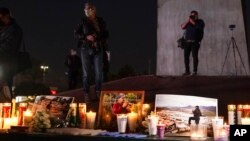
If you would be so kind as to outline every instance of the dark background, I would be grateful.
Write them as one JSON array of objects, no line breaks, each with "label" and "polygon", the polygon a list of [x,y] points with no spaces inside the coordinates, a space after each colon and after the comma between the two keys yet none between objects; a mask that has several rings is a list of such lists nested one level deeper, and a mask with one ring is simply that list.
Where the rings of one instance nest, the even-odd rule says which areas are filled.
[{"label": "dark background", "polygon": [[[53,85],[57,85],[66,81],[66,77],[63,73],[67,70],[64,65],[64,60],[69,48],[76,47],[76,41],[73,35],[73,31],[83,15],[83,7],[86,0],[0,0],[0,6],[2,6],[10,8],[14,17],[23,29],[24,31],[26,46],[31,55],[50,67],[48,75],[50,81],[52,81]],[[111,73],[117,73],[119,69],[128,64],[134,68],[137,74],[149,73],[154,74],[156,66],[157,33],[157,0],[91,0],[97,6],[97,14],[105,19],[110,35],[109,45],[111,49]],[[243,4],[243,9],[245,17],[245,26],[248,32],[246,33],[250,33],[250,2],[246,0],[242,0]],[[247,35],[248,45],[249,49],[249,45],[250,37]]]}]

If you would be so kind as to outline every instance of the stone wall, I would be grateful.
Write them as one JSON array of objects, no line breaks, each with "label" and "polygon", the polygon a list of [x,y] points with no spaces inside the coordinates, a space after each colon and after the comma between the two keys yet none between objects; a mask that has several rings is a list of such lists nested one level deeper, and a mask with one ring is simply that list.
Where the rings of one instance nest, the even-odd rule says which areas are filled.
[{"label": "stone wall", "polygon": [[[158,14],[157,37],[157,75],[181,75],[185,70],[184,65],[183,49],[177,48],[177,43],[176,41],[184,32],[179,25],[186,21],[191,11],[196,9],[199,13],[199,17],[205,21],[204,38],[201,44],[199,55],[199,60],[198,73],[201,75],[237,75],[249,75],[249,66],[245,33],[243,18],[241,0],[167,0],[158,0]],[[235,38],[242,60],[242,62],[236,49],[235,59],[234,58],[232,45],[228,47],[232,34],[232,32],[228,26],[235,23],[236,27],[233,31],[233,35]],[[192,62],[192,54],[190,57],[190,69],[192,70],[193,63]],[[224,61],[225,63],[222,74],[222,68]],[[227,60],[225,58],[227,53],[228,56]],[[235,62],[236,60],[236,71],[235,68]],[[229,48],[228,54],[227,52],[228,48]],[[243,64],[245,66],[244,70]]]}]

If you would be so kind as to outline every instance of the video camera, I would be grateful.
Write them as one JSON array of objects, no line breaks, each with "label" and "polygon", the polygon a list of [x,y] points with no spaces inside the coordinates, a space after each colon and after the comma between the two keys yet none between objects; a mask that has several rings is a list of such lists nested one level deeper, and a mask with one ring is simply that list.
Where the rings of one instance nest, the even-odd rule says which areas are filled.
[{"label": "video camera", "polygon": [[234,30],[232,29],[236,28],[236,25],[232,24],[230,25],[229,26],[230,30]]}]

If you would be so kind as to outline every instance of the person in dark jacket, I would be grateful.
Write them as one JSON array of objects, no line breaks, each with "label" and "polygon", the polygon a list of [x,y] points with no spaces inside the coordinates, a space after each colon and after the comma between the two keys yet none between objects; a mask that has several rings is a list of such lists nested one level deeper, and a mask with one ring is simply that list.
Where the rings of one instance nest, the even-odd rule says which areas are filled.
[{"label": "person in dark jacket", "polygon": [[79,56],[78,57],[76,49],[71,48],[70,50],[70,54],[68,55],[67,56],[65,60],[65,64],[68,68],[68,89],[71,90],[76,88],[77,87],[79,72],[80,67],[81,69],[81,60]]},{"label": "person in dark jacket", "polygon": [[205,24],[203,20],[198,18],[198,12],[196,11],[191,11],[191,15],[187,18],[189,19],[181,25],[181,28],[185,30],[185,33],[184,38],[185,38],[187,43],[185,47],[184,48],[184,57],[185,69],[185,73],[182,75],[190,75],[190,71],[189,62],[190,53],[192,52],[193,62],[193,71],[192,75],[197,75],[198,65],[198,53],[200,46],[200,44],[203,38]]},{"label": "person in dark jacket", "polygon": [[17,56],[21,46],[23,35],[22,29],[21,28],[12,17],[9,9],[7,8],[0,8],[0,79],[6,82],[10,90],[11,96],[12,99],[12,94],[13,78],[16,73],[17,69]]},{"label": "person in dark jacket", "polygon": [[75,36],[78,40],[78,46],[81,50],[82,72],[83,70],[83,84],[84,98],[86,103],[90,102],[89,101],[90,78],[91,71],[92,67],[95,75],[95,87],[96,95],[99,99],[101,89],[101,85],[103,80],[103,51],[107,52],[108,54],[109,50],[105,46],[107,42],[108,35],[108,31],[107,31],[105,22],[102,18],[97,16],[96,13],[96,7],[91,3],[86,3],[84,9],[85,15],[82,19],[80,24],[79,24],[75,30]]},{"label": "person in dark jacket", "polygon": [[189,122],[188,120],[189,126],[191,124],[191,120],[195,120],[195,123],[198,124],[199,124],[200,118],[200,116],[202,116],[201,112],[199,108],[199,106],[195,106],[195,110],[191,111],[193,112],[193,117],[189,117]]}]

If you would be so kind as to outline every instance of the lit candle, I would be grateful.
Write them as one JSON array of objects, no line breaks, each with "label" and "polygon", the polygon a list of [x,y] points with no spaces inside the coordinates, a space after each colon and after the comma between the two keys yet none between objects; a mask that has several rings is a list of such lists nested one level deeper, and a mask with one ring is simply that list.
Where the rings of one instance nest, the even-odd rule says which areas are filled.
[{"label": "lit candle", "polygon": [[250,105],[243,105],[243,116],[241,117],[249,117],[250,115]]},{"label": "lit candle", "polygon": [[232,105],[228,105],[228,121],[229,125],[234,125],[235,123],[235,121],[236,117],[235,119],[236,109],[236,105],[230,104]]},{"label": "lit candle", "polygon": [[19,110],[18,121],[18,125],[23,125],[23,114],[25,110],[26,112],[27,107],[27,103],[21,103],[19,104],[19,108],[18,112]]},{"label": "lit candle", "polygon": [[147,116],[147,114],[150,108],[150,105],[148,104],[143,104],[142,109],[142,113],[143,117]]},{"label": "lit candle", "polygon": [[87,106],[86,108],[86,103],[79,103],[79,115],[81,123],[80,124],[81,129],[82,128],[86,128],[86,112]]},{"label": "lit candle", "polygon": [[243,110],[243,105],[237,105],[237,124],[241,125],[242,124],[241,121]]},{"label": "lit candle", "polygon": [[12,99],[12,110],[11,117],[14,117],[15,116],[16,108],[16,100],[14,99]]},{"label": "lit candle", "polygon": [[156,135],[157,133],[157,125],[159,118],[157,115],[153,114],[152,114],[148,116],[148,121],[149,135]]},{"label": "lit candle", "polygon": [[117,118],[118,132],[121,133],[125,133],[126,131],[127,120],[128,118],[127,114],[117,114]]},{"label": "lit candle", "polygon": [[71,115],[70,126],[74,127],[75,125],[76,127],[76,116],[77,104],[75,103],[71,103],[70,105],[71,111]]},{"label": "lit candle", "polygon": [[190,127],[190,136],[191,140],[206,140],[207,138],[207,125],[203,124],[197,124],[199,125],[195,124],[191,124]]},{"label": "lit candle", "polygon": [[32,117],[32,112],[30,110],[26,110],[23,115],[23,120],[24,126],[29,126],[32,120],[33,116]]},{"label": "lit candle", "polygon": [[11,118],[11,125],[13,126],[17,126],[18,124],[18,117],[15,116]]},{"label": "lit candle", "polygon": [[135,132],[137,127],[138,115],[137,113],[133,112],[132,112],[128,114],[128,123],[130,132]]},{"label": "lit candle", "polygon": [[96,112],[93,112],[91,111],[86,113],[87,119],[87,128],[90,129],[94,129],[96,116]]},{"label": "lit candle", "polygon": [[242,125],[250,125],[250,118],[248,117],[244,118],[242,118],[241,121]]},{"label": "lit candle", "polygon": [[3,118],[10,118],[11,104],[12,103],[3,103]]},{"label": "lit candle", "polygon": [[4,118],[3,127],[3,129],[10,129],[11,123],[11,118]]}]

